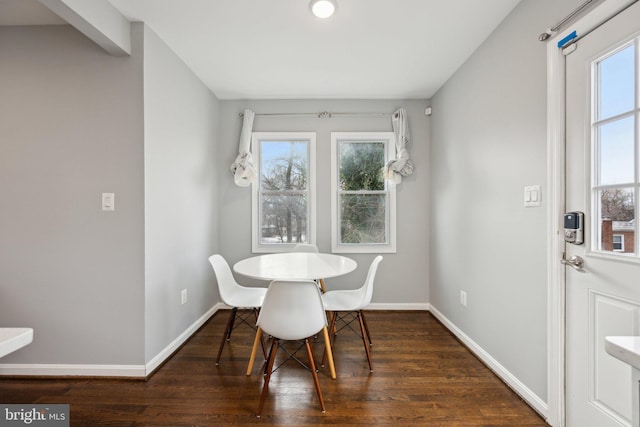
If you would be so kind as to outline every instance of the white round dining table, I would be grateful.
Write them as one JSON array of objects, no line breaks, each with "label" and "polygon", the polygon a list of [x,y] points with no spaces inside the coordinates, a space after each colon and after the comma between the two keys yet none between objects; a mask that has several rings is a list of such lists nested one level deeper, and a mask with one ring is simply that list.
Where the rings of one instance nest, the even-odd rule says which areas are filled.
[{"label": "white round dining table", "polygon": [[[251,278],[265,280],[286,280],[290,281],[323,279],[343,275],[355,270],[357,263],[352,259],[342,256],[331,254],[308,252],[291,252],[289,253],[282,253],[259,255],[242,260],[234,264],[233,268],[235,272]],[[330,372],[332,379],[336,379],[336,374],[328,331],[326,327],[322,330],[324,338]],[[256,335],[247,370],[247,375],[251,374],[254,361],[261,337],[262,332],[259,327]]]},{"label": "white round dining table", "polygon": [[310,280],[330,278],[346,274],[356,269],[357,263],[352,259],[339,255],[322,253],[300,252],[293,252],[289,253],[282,253],[259,255],[238,261],[233,267],[234,271],[242,275],[256,279],[267,280]]}]

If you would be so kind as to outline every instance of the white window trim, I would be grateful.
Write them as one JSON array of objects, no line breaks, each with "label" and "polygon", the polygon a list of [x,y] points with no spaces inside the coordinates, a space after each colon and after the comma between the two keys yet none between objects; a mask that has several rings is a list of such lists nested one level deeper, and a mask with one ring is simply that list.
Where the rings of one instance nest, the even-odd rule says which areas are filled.
[{"label": "white window trim", "polygon": [[309,223],[309,236],[307,236],[307,243],[316,244],[316,229],[317,225],[316,216],[316,132],[252,132],[252,152],[258,174],[258,179],[252,185],[252,253],[263,253],[286,252],[291,250],[295,243],[289,243],[268,245],[260,244],[259,233],[260,233],[259,218],[259,188],[261,176],[261,151],[259,145],[259,141],[300,140],[309,140],[309,169],[308,173],[309,183],[309,217],[307,220]]},{"label": "white window trim", "polygon": [[396,253],[396,190],[395,185],[389,181],[384,181],[388,191],[388,212],[389,242],[385,244],[353,244],[347,245],[339,244],[338,183],[338,156],[337,145],[338,141],[345,140],[361,141],[369,139],[372,140],[386,140],[386,157],[385,162],[395,157],[395,136],[393,132],[331,132],[331,235],[332,253]]}]

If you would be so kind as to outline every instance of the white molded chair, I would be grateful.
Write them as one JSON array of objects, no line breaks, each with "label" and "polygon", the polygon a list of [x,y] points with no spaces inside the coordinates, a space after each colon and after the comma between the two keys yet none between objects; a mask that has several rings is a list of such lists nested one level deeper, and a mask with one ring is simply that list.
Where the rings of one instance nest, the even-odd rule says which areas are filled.
[{"label": "white molded chair", "polygon": [[[220,254],[215,254],[208,258],[214,270],[217,280],[220,296],[223,302],[231,308],[226,327],[218,352],[216,360],[218,366],[225,343],[230,340],[232,331],[234,327],[235,320],[238,319],[247,324],[254,329],[253,323],[236,314],[239,308],[251,309],[257,319],[259,309],[262,305],[267,289],[258,287],[246,287],[239,285],[236,281],[226,260]],[[263,345],[263,352],[266,358],[266,352]]]},{"label": "white molded chair", "polygon": [[326,345],[329,341],[327,329],[327,320],[319,290],[315,282],[311,281],[273,281],[269,286],[257,322],[258,328],[247,375],[250,373],[254,358],[258,341],[264,332],[274,338],[268,356],[263,389],[261,395],[257,417],[261,415],[270,380],[279,343],[281,340],[286,341],[303,340],[306,347],[310,368],[321,407],[325,413],[325,406],[319,383],[312,349],[308,339],[323,330]]},{"label": "white molded chair", "polygon": [[[340,330],[348,326],[352,321],[357,320],[359,321],[361,335],[370,369],[371,373],[373,370],[369,346],[372,345],[368,328],[364,314],[363,309],[370,304],[372,298],[374,281],[378,266],[384,257],[379,255],[371,262],[365,282],[360,288],[352,290],[338,290],[326,292],[321,296],[326,310],[331,312],[331,319],[329,329],[332,333],[331,346],[336,333],[336,322],[338,319],[343,320],[345,324]],[[321,363],[324,363],[325,357],[324,355]],[[350,315],[350,319],[345,318]]]},{"label": "white molded chair", "polygon": [[[318,253],[319,251],[318,247],[314,244],[304,243],[299,243],[293,248],[293,252],[301,252],[314,253]],[[323,293],[327,291],[325,285],[323,278],[317,278],[317,281]]]}]

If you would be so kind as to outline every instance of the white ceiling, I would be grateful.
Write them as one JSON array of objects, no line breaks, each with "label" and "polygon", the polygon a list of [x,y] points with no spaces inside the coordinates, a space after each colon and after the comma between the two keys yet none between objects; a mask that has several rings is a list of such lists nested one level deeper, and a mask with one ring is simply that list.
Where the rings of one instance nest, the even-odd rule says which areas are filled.
[{"label": "white ceiling", "polygon": [[[131,21],[143,21],[161,37],[220,99],[297,99],[320,98],[357,99],[429,99],[463,63],[517,4],[519,0],[339,0],[336,14],[325,21],[310,15],[309,0],[107,0]],[[59,19],[35,0],[0,0],[0,25],[15,24],[40,24]],[[24,17],[33,14],[34,22]]]}]

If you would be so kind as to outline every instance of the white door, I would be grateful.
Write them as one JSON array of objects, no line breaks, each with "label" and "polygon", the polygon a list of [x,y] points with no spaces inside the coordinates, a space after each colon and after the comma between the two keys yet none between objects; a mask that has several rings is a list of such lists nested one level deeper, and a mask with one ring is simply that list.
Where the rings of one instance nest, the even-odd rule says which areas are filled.
[{"label": "white door", "polygon": [[566,56],[566,210],[584,212],[585,241],[583,245],[566,244],[566,259],[576,255],[584,260],[584,273],[566,266],[566,425],[570,427],[598,427],[630,425],[632,416],[631,367],[605,353],[604,336],[640,335],[640,260],[638,256],[638,226],[635,219],[638,211],[640,110],[639,71],[640,2],[631,7],[577,42],[577,49]]}]

